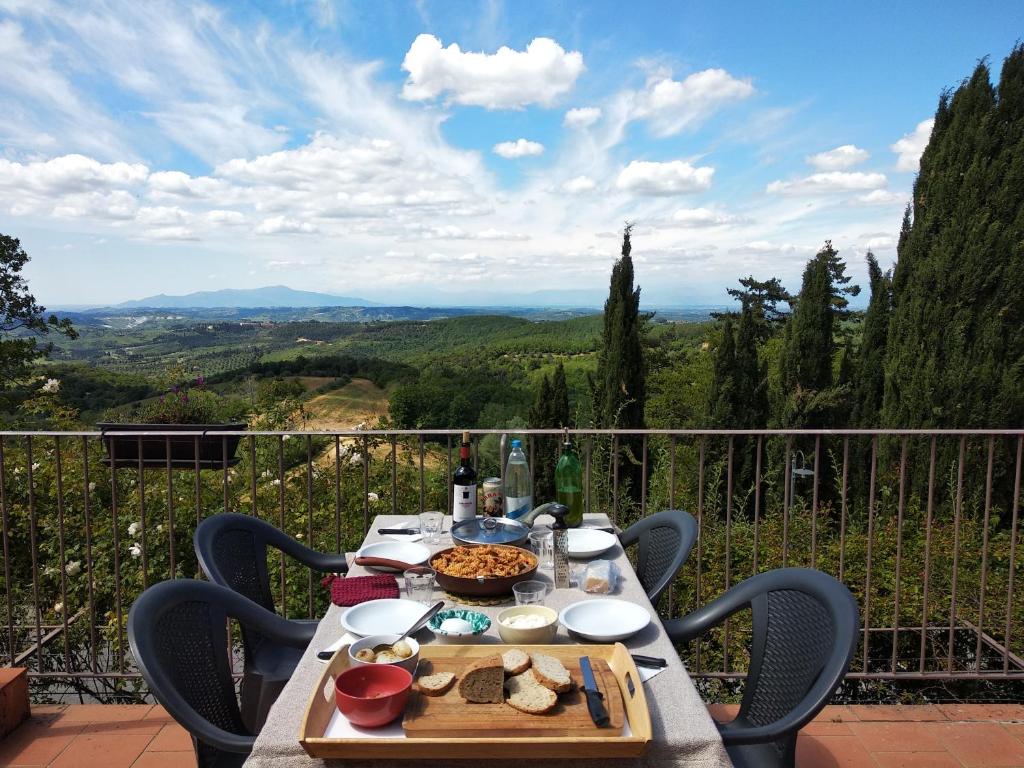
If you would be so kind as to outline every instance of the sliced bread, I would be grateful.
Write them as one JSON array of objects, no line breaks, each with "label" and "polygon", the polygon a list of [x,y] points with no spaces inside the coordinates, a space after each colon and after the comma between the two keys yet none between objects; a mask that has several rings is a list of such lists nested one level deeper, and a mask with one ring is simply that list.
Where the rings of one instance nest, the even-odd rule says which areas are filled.
[{"label": "sliced bread", "polygon": [[512,677],[504,683],[509,693],[506,703],[510,706],[520,711],[531,714],[543,714],[553,709],[558,704],[558,696],[554,691],[540,684],[534,675],[532,670],[527,670],[523,673]]},{"label": "sliced bread", "polygon": [[520,649],[514,648],[502,653],[502,658],[505,674],[510,676],[522,674],[530,667],[531,663],[529,655]]},{"label": "sliced bread", "polygon": [[502,703],[503,699],[504,667],[500,656],[495,655],[480,659],[469,666],[463,674],[459,684],[459,693],[467,702],[478,703]]},{"label": "sliced bread", "polygon": [[532,671],[538,682],[545,687],[557,693],[568,692],[572,687],[572,679],[563,664],[556,658],[540,653],[530,654],[532,665]]},{"label": "sliced bread", "polygon": [[425,695],[434,697],[444,695],[453,685],[456,678],[454,673],[448,672],[439,672],[433,674],[421,676],[417,679],[417,689]]}]

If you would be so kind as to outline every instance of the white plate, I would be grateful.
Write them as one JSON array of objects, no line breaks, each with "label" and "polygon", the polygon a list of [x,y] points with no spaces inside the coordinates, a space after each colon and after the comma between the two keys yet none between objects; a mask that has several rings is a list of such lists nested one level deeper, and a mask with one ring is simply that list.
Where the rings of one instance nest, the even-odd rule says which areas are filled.
[{"label": "white plate", "polygon": [[[411,543],[421,541],[424,536],[420,533],[414,534],[384,534],[388,539],[404,543]],[[420,528],[418,520],[416,521],[404,521],[386,527],[400,529],[412,528],[418,531]]]},{"label": "white plate", "polygon": [[[382,541],[366,545],[357,553],[357,557],[378,557],[401,561],[414,565],[419,565],[425,563],[431,555],[430,549],[421,544],[404,542]],[[381,566],[366,566],[374,570],[386,572],[399,572],[398,569]]]},{"label": "white plate", "polygon": [[598,556],[611,548],[618,542],[618,538],[610,533],[596,529],[578,528],[570,528],[568,532],[568,553],[570,558],[579,559],[586,559]]},{"label": "white plate", "polygon": [[645,628],[650,622],[650,615],[646,609],[634,603],[612,598],[586,600],[571,604],[561,611],[559,619],[563,626],[586,639],[598,643],[609,643],[624,640]]},{"label": "white plate", "polygon": [[419,618],[423,616],[426,608],[421,602],[404,599],[380,599],[359,604],[350,608],[342,614],[340,619],[342,627],[352,634],[364,637],[375,635],[401,635]]}]

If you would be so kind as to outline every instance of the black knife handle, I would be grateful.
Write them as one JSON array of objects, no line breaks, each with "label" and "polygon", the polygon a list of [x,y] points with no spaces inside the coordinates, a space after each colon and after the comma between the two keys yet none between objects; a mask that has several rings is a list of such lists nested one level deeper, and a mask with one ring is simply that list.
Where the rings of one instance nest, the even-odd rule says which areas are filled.
[{"label": "black knife handle", "polygon": [[667,666],[667,661],[663,658],[648,656],[640,654],[632,654],[632,658],[637,665],[653,668],[661,668]]},{"label": "black knife handle", "polygon": [[593,721],[598,727],[608,727],[611,722],[603,701],[603,695],[600,691],[588,689],[584,689],[590,714]]},{"label": "black knife handle", "polygon": [[419,529],[405,528],[395,528],[391,529],[378,529],[377,533],[384,535],[411,535],[420,533]]}]

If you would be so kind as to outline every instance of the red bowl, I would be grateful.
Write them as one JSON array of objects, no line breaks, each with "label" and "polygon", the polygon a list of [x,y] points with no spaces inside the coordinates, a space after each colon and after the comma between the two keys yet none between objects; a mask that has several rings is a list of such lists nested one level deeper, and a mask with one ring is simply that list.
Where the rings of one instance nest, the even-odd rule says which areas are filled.
[{"label": "red bowl", "polygon": [[341,713],[354,725],[365,727],[379,727],[391,722],[402,714],[410,692],[413,677],[406,669],[393,665],[362,665],[346,670],[335,679],[336,702]]}]

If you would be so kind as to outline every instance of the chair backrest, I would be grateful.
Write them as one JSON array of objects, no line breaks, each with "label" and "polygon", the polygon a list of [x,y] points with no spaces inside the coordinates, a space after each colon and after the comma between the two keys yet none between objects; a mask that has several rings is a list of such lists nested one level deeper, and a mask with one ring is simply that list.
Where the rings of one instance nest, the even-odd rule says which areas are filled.
[{"label": "chair backrest", "polygon": [[196,749],[201,765],[214,763],[221,750],[209,743],[229,741],[234,753],[251,747],[253,737],[243,724],[230,667],[227,628],[227,617],[251,617],[253,607],[243,598],[221,587],[198,581],[183,579],[159,583],[151,587],[135,600],[128,617],[128,633],[131,650],[150,691],[172,716],[196,738]]},{"label": "chair backrest", "polygon": [[[758,574],[733,588],[738,591],[737,598],[751,605],[753,633],[750,664],[739,716],[754,726],[768,725],[791,713],[802,703],[809,706],[808,720],[824,706],[845,674],[856,646],[858,618],[857,605],[847,588],[828,574],[811,569],[787,568]],[[806,701],[816,685],[821,694],[816,701]]]},{"label": "chair backrest", "polygon": [[682,510],[665,510],[648,516],[629,527],[619,537],[623,548],[638,544],[636,572],[641,584],[655,608],[661,597],[685,562],[697,539],[698,527],[694,518]]}]

